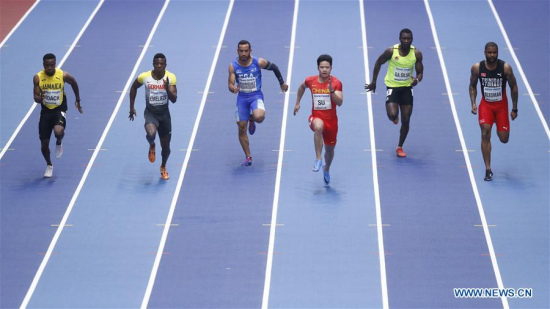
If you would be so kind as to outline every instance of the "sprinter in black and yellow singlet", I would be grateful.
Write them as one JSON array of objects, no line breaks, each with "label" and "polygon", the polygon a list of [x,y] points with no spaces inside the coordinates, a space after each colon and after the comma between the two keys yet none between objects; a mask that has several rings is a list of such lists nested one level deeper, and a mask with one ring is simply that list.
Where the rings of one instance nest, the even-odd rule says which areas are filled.
[{"label": "sprinter in black and yellow singlet", "polygon": [[137,91],[142,85],[146,85],[145,92],[145,97],[146,105],[144,113],[145,123],[146,138],[149,144],[148,158],[151,163],[155,162],[156,157],[155,150],[155,138],[158,131],[162,149],[162,162],[160,168],[161,177],[164,181],[169,179],[169,175],[166,169],[166,164],[171,151],[170,148],[171,134],[172,132],[171,119],[168,102],[175,103],[177,99],[176,76],[172,73],[166,70],[167,63],[165,55],[161,53],[156,53],[153,59],[153,70],[141,73],[136,79],[133,84],[130,91],[130,111],[129,118],[132,122],[137,114],[134,105]]},{"label": "sprinter in black and yellow singlet", "polygon": [[80,113],[83,113],[80,103],[80,97],[78,84],[76,80],[68,73],[56,68],[56,58],[54,54],[50,53],[43,56],[43,65],[44,69],[36,74],[33,78],[34,89],[33,90],[35,103],[41,104],[41,110],[39,124],[39,137],[41,141],[41,150],[47,165],[44,177],[49,178],[53,176],[53,165],[50,158],[50,153],[49,144],[52,130],[56,138],[56,147],[55,154],[58,159],[62,156],[63,152],[62,140],[64,136],[66,124],[67,100],[64,89],[65,83],[71,84],[76,99],[75,106]]},{"label": "sprinter in black and yellow singlet", "polygon": [[[481,149],[483,158],[485,165],[485,181],[491,181],[493,176],[491,165],[491,133],[493,124],[496,123],[496,131],[499,138],[502,143],[507,143],[509,139],[510,127],[510,122],[508,116],[508,100],[506,92],[506,84],[508,83],[510,88],[513,107],[509,117],[514,121],[518,114],[517,103],[518,105],[518,89],[517,82],[510,64],[498,59],[498,47],[496,43],[492,42],[488,42],[485,46],[485,60],[472,65],[469,89],[471,104],[471,114],[478,114],[479,123],[481,130]],[[478,79],[480,82],[482,97],[478,108],[476,101],[477,93],[477,85]]]},{"label": "sprinter in black and yellow singlet", "polygon": [[[396,151],[398,157],[406,157],[406,153],[403,151],[402,147],[409,131],[410,118],[412,114],[413,106],[413,92],[412,88],[418,84],[423,78],[423,72],[422,53],[412,45],[413,37],[411,30],[405,28],[400,31],[399,39],[400,43],[388,48],[380,55],[375,64],[371,83],[364,86],[366,90],[375,93],[376,87],[376,81],[382,64],[389,61],[387,73],[385,79],[385,83],[387,87],[386,104],[387,116],[394,124],[398,124],[399,110],[401,113],[401,125],[399,141]],[[416,71],[416,77],[413,77],[413,71]]]}]

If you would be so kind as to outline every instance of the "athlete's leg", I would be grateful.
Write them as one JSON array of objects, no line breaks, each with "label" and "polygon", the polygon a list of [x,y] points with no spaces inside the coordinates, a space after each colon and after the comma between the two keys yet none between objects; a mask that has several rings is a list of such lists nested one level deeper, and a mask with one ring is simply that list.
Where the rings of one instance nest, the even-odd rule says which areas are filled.
[{"label": "athlete's leg", "polygon": [[149,144],[154,147],[155,145],[155,140],[157,131],[157,127],[155,124],[151,123],[147,123],[145,126],[146,136],[146,138]]},{"label": "athlete's leg", "polygon": [[492,126],[488,124],[482,124],[481,126],[480,124],[481,132],[481,149],[486,170],[491,170],[491,148],[492,150],[491,142],[491,132]]},{"label": "athlete's leg", "polygon": [[171,138],[171,134],[168,135],[163,137],[161,137],[159,138],[161,143],[162,151],[161,153],[162,159],[161,167],[165,167],[171,152],[170,145]]},{"label": "athlete's leg", "polygon": [[396,124],[398,123],[399,109],[399,104],[394,102],[387,102],[386,105],[387,115],[389,120]]},{"label": "athlete's leg", "polygon": [[53,129],[54,134],[56,138],[56,145],[60,145],[61,144],[65,134],[65,127],[61,125],[55,125]]},{"label": "athlete's leg", "polygon": [[402,105],[400,106],[401,114],[401,119],[402,123],[401,125],[399,142],[398,147],[402,147],[407,136],[409,131],[409,126],[410,120],[411,114],[412,116],[413,105]]},{"label": "athlete's leg", "polygon": [[247,133],[247,127],[248,121],[246,120],[244,121],[237,121],[238,129],[238,135],[239,141],[245,154],[245,156],[250,157],[251,157],[251,154],[249,145],[249,141]]},{"label": "athlete's leg", "polygon": [[508,143],[509,139],[509,131],[497,131],[497,135],[502,143]]},{"label": "athlete's leg", "polygon": [[253,121],[257,123],[261,123],[264,121],[265,117],[265,110],[259,108],[254,110],[251,116]]},{"label": "athlete's leg", "polygon": [[334,152],[335,146],[333,146],[325,145],[325,166],[324,170],[328,172],[329,170],[334,157]]},{"label": "athlete's leg", "polygon": [[318,118],[314,118],[311,124],[311,128],[314,132],[314,144],[316,156],[317,160],[321,160],[322,156],[323,144],[324,144],[323,137],[324,124],[322,120]]},{"label": "athlete's leg", "polygon": [[41,139],[41,151],[44,158],[47,164],[48,165],[52,165],[51,159],[50,156],[50,151],[49,146],[50,138],[46,138],[48,139]]}]

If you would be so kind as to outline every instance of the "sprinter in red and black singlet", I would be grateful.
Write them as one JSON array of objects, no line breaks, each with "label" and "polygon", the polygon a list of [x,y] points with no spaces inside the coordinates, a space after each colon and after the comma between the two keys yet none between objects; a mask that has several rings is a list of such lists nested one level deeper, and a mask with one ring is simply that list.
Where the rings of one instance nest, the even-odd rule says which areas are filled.
[{"label": "sprinter in red and black singlet", "polygon": [[66,83],[70,84],[76,97],[75,106],[79,112],[83,113],[80,103],[79,87],[77,81],[68,73],[56,68],[56,58],[54,54],[50,53],[43,56],[43,65],[44,69],[33,76],[33,87],[34,101],[41,105],[41,110],[39,124],[39,136],[41,143],[41,151],[46,162],[47,166],[44,177],[49,178],[53,176],[53,165],[50,158],[50,153],[49,144],[52,130],[56,138],[56,144],[55,155],[58,160],[63,154],[63,149],[62,140],[64,136],[66,124],[67,100],[64,87]]},{"label": "sprinter in red and black singlet", "polygon": [[[471,112],[478,115],[482,135],[481,148],[486,169],[484,181],[488,181],[492,180],[493,173],[490,165],[491,155],[491,132],[493,123],[496,123],[498,137],[502,143],[507,143],[509,139],[510,123],[508,116],[508,101],[506,91],[506,83],[510,85],[513,107],[510,116],[513,120],[517,117],[518,109],[517,111],[518,92],[517,83],[511,67],[505,62],[498,58],[498,46],[493,42],[488,42],[485,47],[485,53],[486,59],[474,65],[471,70],[470,84],[469,89],[471,104]],[[476,101],[478,80],[481,86],[482,98],[478,109]]]}]

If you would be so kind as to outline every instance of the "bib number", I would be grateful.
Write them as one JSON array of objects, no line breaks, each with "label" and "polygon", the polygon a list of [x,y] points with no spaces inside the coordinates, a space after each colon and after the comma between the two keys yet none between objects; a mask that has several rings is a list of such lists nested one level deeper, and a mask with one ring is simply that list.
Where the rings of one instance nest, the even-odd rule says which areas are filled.
[{"label": "bib number", "polygon": [[501,101],[502,99],[502,88],[500,87],[484,87],[484,92],[485,100],[488,102],[492,102]]},{"label": "bib number", "polygon": [[61,97],[61,90],[44,90],[44,96],[43,103],[46,105],[52,105],[57,106],[61,105],[62,102]]},{"label": "bib number", "polygon": [[331,97],[330,94],[313,94],[313,104],[314,110],[328,110],[332,109],[331,101]]},{"label": "bib number", "polygon": [[399,82],[408,81],[411,77],[411,68],[404,68],[396,67],[394,73],[394,80]]},{"label": "bib number", "polygon": [[151,90],[149,94],[149,103],[154,106],[162,105],[167,104],[167,95],[166,91],[152,90]]},{"label": "bib number", "polygon": [[252,77],[248,77],[246,78],[240,78],[239,81],[240,91],[246,93],[254,92],[257,91],[256,78]]}]

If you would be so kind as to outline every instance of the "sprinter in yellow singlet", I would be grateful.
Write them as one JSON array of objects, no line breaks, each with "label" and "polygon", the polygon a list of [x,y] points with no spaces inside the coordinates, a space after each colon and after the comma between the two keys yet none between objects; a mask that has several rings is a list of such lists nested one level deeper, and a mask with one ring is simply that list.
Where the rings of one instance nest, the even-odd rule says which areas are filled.
[{"label": "sprinter in yellow singlet", "polygon": [[136,79],[130,89],[130,107],[129,118],[132,122],[137,114],[134,106],[138,88],[145,84],[145,101],[146,105],[144,111],[146,138],[149,144],[148,158],[151,163],[155,162],[156,157],[155,150],[155,138],[158,132],[162,150],[161,154],[162,158],[162,162],[160,168],[161,177],[164,181],[169,179],[169,175],[166,168],[166,164],[171,152],[170,147],[172,128],[169,107],[169,102],[175,103],[177,99],[176,76],[172,73],[166,70],[167,63],[165,55],[161,53],[156,53],[153,58],[153,70],[141,73]]},{"label": "sprinter in yellow singlet", "polygon": [[[423,78],[423,72],[422,53],[412,45],[413,37],[411,30],[404,28],[400,33],[399,38],[400,44],[396,44],[388,48],[380,55],[375,64],[371,83],[364,86],[366,90],[375,93],[376,87],[376,81],[382,64],[389,61],[387,73],[385,79],[385,83],[387,87],[386,104],[387,116],[394,124],[398,123],[399,110],[401,113],[401,125],[399,142],[396,151],[398,157],[406,157],[406,153],[403,151],[402,147],[409,131],[409,123],[413,108],[413,94],[412,87],[416,86]],[[416,71],[416,76],[413,78],[413,71]]]},{"label": "sprinter in yellow singlet", "polygon": [[41,141],[41,151],[46,161],[47,167],[43,177],[50,178],[53,176],[53,165],[50,158],[50,153],[49,144],[52,130],[56,138],[56,147],[55,154],[57,159],[61,158],[63,151],[62,140],[64,136],[66,124],[67,100],[64,89],[64,84],[67,83],[71,85],[76,99],[75,106],[80,113],[83,113],[80,103],[80,97],[78,84],[76,80],[68,73],[56,68],[56,58],[54,54],[50,53],[43,56],[43,65],[44,69],[36,74],[33,78],[33,85],[34,101],[41,105],[41,110],[39,124],[39,137]]}]

